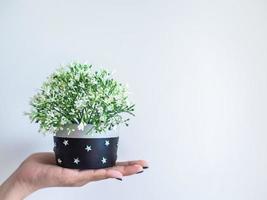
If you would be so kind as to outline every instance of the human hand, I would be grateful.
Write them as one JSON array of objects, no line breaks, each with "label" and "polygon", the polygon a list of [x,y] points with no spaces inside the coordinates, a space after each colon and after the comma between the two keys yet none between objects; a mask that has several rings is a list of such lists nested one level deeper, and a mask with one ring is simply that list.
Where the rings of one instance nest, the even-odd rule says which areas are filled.
[{"label": "human hand", "polygon": [[54,153],[35,153],[27,158],[11,176],[1,185],[0,190],[0,196],[5,200],[17,200],[22,199],[37,190],[42,188],[51,187],[59,187],[78,186],[82,186],[90,182],[97,181],[110,178],[115,178],[122,181],[123,176],[127,176],[142,172],[148,165],[146,161],[142,160],[122,162],[117,162],[116,166],[109,168],[93,170],[80,170],[63,168],[56,165]]}]

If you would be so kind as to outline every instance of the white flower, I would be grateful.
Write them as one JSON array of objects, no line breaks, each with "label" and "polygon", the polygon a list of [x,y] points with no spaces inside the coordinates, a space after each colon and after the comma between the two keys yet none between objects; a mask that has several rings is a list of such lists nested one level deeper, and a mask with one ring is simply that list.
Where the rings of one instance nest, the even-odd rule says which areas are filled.
[{"label": "white flower", "polygon": [[76,74],[78,75],[75,75],[75,80],[79,80],[80,78],[80,74]]},{"label": "white flower", "polygon": [[[78,130],[84,131],[87,124],[92,124],[94,131],[98,133],[105,132],[108,128],[110,129],[114,126],[124,122],[124,113],[130,112],[134,112],[134,105],[131,105],[128,99],[128,86],[120,83],[112,78],[112,73],[106,70],[93,71],[90,65],[74,62],[61,68],[51,75],[32,99],[31,101],[32,111],[28,114],[31,120],[40,124],[40,130],[46,132],[48,131],[53,133],[65,129],[65,125],[75,123],[77,125],[74,131],[72,127],[66,130],[70,134]],[[112,113],[116,113],[115,117]]]},{"label": "white flower", "polygon": [[97,82],[94,78],[92,81],[92,84],[97,84]]},{"label": "white flower", "polygon": [[103,108],[98,106],[97,105],[96,109],[98,113],[102,114],[103,112]]},{"label": "white flower", "polygon": [[44,91],[45,95],[49,96],[51,93],[51,91],[49,87],[47,87],[47,89],[46,87]]},{"label": "white flower", "polygon": [[63,117],[60,122],[60,125],[64,126],[64,125],[68,123],[67,119],[64,117]]},{"label": "white flower", "polygon": [[74,81],[72,79],[69,83],[68,81],[68,85],[71,87],[74,85]]},{"label": "white flower", "polygon": [[55,117],[55,116],[53,112],[54,111],[49,111],[48,114],[48,116],[52,118]]},{"label": "white flower", "polygon": [[104,99],[104,101],[106,104],[110,104],[112,101],[113,100],[112,97],[108,97],[110,98]]},{"label": "white flower", "polygon": [[116,101],[120,100],[121,97],[117,95],[118,96],[114,96],[114,100]]},{"label": "white flower", "polygon": [[107,108],[108,111],[112,111],[113,109],[113,105],[108,105]]},{"label": "white flower", "polygon": [[79,99],[75,101],[75,107],[79,110],[80,110],[86,107],[87,105],[86,106],[87,102],[87,101],[86,97],[81,97],[83,98],[79,98]]},{"label": "white flower", "polygon": [[101,117],[100,115],[100,119],[99,117],[100,121],[106,121],[106,116],[102,115]]},{"label": "white flower", "polygon": [[83,122],[81,122],[78,126],[78,130],[84,131],[84,128],[87,124]]},{"label": "white flower", "polygon": [[84,83],[80,83],[79,86],[83,88],[85,87],[85,84]]}]

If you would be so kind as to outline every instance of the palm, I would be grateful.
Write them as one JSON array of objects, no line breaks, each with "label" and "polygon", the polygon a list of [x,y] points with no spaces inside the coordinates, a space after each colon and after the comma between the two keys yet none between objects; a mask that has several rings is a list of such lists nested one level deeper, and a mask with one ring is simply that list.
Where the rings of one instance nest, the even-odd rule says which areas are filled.
[{"label": "palm", "polygon": [[146,161],[140,160],[137,161],[119,162],[114,167],[110,168],[94,170],[77,170],[64,168],[57,166],[55,161],[55,157],[53,153],[36,153],[27,158],[21,165],[16,172],[21,182],[26,182],[36,190],[44,187],[65,186],[81,186],[89,182],[101,180],[109,178],[115,178],[120,179],[124,176],[127,176],[135,174],[143,170],[144,167],[148,167]]}]

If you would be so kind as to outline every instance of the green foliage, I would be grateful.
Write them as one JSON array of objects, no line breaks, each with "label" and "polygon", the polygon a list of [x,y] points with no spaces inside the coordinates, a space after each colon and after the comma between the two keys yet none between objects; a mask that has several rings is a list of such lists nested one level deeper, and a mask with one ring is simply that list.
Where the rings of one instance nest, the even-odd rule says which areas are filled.
[{"label": "green foliage", "polygon": [[59,69],[49,77],[43,84],[40,90],[31,100],[30,104],[32,108],[30,113],[26,113],[33,122],[39,123],[40,127],[40,131],[57,133],[55,132],[62,130],[65,125],[73,124],[77,124],[79,129],[82,131],[87,124],[93,125],[94,132],[101,133],[114,128],[120,124],[128,125],[129,118],[125,118],[125,113],[128,114],[133,115],[134,105],[129,102],[127,88],[123,85],[112,78],[110,73],[106,70],[92,71],[92,65],[76,63],[72,63]]}]

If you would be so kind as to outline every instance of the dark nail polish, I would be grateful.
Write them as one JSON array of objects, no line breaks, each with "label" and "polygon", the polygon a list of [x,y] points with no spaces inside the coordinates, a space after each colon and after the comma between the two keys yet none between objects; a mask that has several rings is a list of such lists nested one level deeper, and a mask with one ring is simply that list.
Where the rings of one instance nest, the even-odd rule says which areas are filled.
[{"label": "dark nail polish", "polygon": [[122,178],[115,178],[118,180],[122,181]]},{"label": "dark nail polish", "polygon": [[148,166],[144,166],[143,169],[148,169],[149,167]]},{"label": "dark nail polish", "polygon": [[138,174],[143,173],[143,171],[140,171],[135,174]]}]

